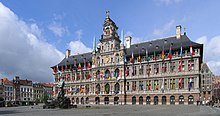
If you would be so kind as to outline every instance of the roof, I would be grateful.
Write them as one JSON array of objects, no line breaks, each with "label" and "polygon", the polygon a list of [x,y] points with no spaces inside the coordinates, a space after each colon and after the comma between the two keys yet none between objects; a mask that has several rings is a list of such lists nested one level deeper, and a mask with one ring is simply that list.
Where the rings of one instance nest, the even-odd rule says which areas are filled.
[{"label": "roof", "polygon": [[[128,59],[129,56],[130,58],[133,51],[134,56],[138,56],[138,51],[144,49],[146,50],[147,49],[149,55],[153,54],[155,50],[156,54],[157,52],[161,52],[164,48],[165,53],[168,53],[171,45],[173,51],[177,50],[180,50],[182,44],[183,51],[185,49],[189,49],[190,44],[192,44],[193,48],[198,48],[203,46],[203,44],[201,44],[191,41],[185,34],[180,36],[182,37],[179,39],[175,38],[177,37],[175,36],[159,39],[153,40],[145,42],[134,44],[131,45],[129,49],[128,47],[126,50],[126,55]],[[58,65],[58,66],[71,65],[69,64],[73,65],[75,60],[77,64],[80,63],[84,63],[84,57],[86,60],[86,62],[92,62],[92,52],[88,52],[83,54],[73,55],[66,59],[65,57]],[[141,55],[145,54],[145,52],[141,52]]]},{"label": "roof", "polygon": [[20,85],[28,86],[32,86],[32,82],[33,81],[29,80],[25,79],[27,80],[19,80]]},{"label": "roof", "polygon": [[[169,37],[165,38],[159,39],[154,40],[141,43],[131,45],[131,47],[130,48],[126,50],[127,57],[131,56],[133,50],[133,52],[134,56],[138,55],[138,51],[144,49],[146,50],[147,48],[148,54],[153,54],[154,50],[156,52],[160,52],[164,49],[165,52],[168,52],[170,48],[170,46],[172,46],[172,50],[179,50],[181,48],[181,44],[182,44],[182,48],[185,49],[189,49],[190,44],[192,44],[193,48],[198,47],[203,45],[201,44],[199,44],[192,41],[185,35],[181,35],[181,38],[179,39],[176,38],[176,36]],[[140,52],[143,54],[143,53],[145,54],[144,52]]]},{"label": "roof", "polygon": [[1,80],[4,85],[13,85],[12,81],[8,80],[8,78],[4,78]]},{"label": "roof", "polygon": [[52,88],[53,86],[53,84],[49,83],[43,83],[41,84],[45,87],[49,87]]}]

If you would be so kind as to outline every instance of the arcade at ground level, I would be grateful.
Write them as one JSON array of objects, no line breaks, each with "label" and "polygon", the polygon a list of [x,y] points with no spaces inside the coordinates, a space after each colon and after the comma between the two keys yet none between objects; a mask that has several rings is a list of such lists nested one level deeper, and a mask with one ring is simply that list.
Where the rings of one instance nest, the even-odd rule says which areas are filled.
[{"label": "arcade at ground level", "polygon": [[[127,104],[131,104],[133,105],[137,104],[142,105],[142,104],[153,105],[159,105],[180,104],[196,104],[199,99],[199,94],[175,94],[167,95],[169,94],[162,95],[164,94],[159,95],[137,95],[135,96],[127,95]],[[117,95],[119,96],[113,95],[105,95],[101,96],[96,95],[98,96],[76,96],[70,97],[72,105],[73,104],[124,104],[124,95]]]}]

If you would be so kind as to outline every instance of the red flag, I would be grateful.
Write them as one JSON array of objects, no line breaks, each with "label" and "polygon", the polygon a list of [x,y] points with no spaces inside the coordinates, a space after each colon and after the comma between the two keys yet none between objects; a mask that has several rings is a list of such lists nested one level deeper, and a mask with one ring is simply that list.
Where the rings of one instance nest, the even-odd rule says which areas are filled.
[{"label": "red flag", "polygon": [[182,78],[179,78],[179,87],[181,90],[182,86]]},{"label": "red flag", "polygon": [[190,43],[190,55],[193,56],[195,54],[193,48],[192,47],[192,43]]},{"label": "red flag", "polygon": [[89,62],[88,61],[88,66],[86,67],[91,68],[91,66]]},{"label": "red flag", "polygon": [[170,52],[169,50],[168,58],[172,59],[172,49],[170,45]]},{"label": "red flag", "polygon": [[53,68],[55,74],[57,71],[57,66],[56,66],[54,67]]},{"label": "red flag", "polygon": [[180,58],[180,62],[178,70],[181,71],[182,71],[182,58]]},{"label": "red flag", "polygon": [[61,69],[62,72],[64,72],[64,66],[62,66]]}]

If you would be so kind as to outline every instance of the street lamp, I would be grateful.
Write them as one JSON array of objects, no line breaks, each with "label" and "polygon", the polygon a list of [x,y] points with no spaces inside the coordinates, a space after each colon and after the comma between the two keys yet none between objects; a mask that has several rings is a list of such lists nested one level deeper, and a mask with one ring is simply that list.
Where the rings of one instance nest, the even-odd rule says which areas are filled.
[{"label": "street lamp", "polygon": [[127,61],[126,58],[126,50],[124,46],[124,105],[126,105],[126,97],[127,99],[126,90],[126,72],[125,74],[126,69],[126,65]]}]

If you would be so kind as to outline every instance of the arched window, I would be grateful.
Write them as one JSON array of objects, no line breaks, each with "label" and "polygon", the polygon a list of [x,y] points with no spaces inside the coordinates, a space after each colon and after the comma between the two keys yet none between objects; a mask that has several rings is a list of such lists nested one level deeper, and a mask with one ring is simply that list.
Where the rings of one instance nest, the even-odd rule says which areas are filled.
[{"label": "arched window", "polygon": [[104,78],[110,80],[111,79],[111,75],[109,70],[107,69],[105,72]]},{"label": "arched window", "polygon": [[119,71],[118,67],[115,71],[115,74],[114,74],[117,79],[119,76]]},{"label": "arched window", "polygon": [[188,98],[188,104],[193,104],[194,102],[194,97],[191,95],[189,95]]},{"label": "arched window", "polygon": [[109,94],[110,90],[110,85],[107,83],[105,86],[104,90],[105,94]]},{"label": "arched window", "polygon": [[116,83],[114,87],[115,89],[114,93],[115,91],[115,94],[118,94],[120,90],[120,86],[119,83]]},{"label": "arched window", "polygon": [[184,97],[185,96],[181,95],[179,97],[179,104],[184,104]]},{"label": "arched window", "polygon": [[96,73],[96,76],[97,80],[100,80],[100,73],[99,69]]},{"label": "arched window", "polygon": [[100,94],[100,84],[97,84],[96,87],[96,91],[95,92],[96,94]]},{"label": "arched window", "polygon": [[139,98],[139,104],[142,105],[143,105],[143,97],[141,95]]}]

